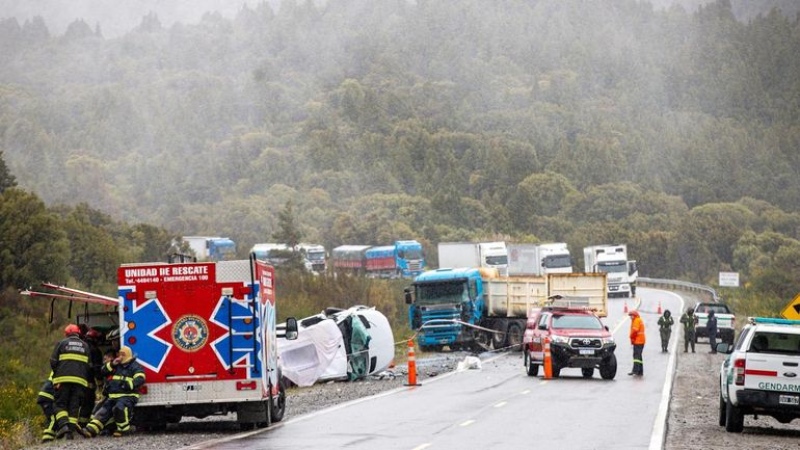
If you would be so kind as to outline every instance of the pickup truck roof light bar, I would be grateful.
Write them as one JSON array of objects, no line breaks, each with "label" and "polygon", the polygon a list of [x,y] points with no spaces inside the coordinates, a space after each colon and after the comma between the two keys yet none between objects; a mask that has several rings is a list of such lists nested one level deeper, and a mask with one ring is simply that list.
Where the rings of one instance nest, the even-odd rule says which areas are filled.
[{"label": "pickup truck roof light bar", "polygon": [[800,320],[794,320],[777,318],[755,317],[749,317],[747,321],[751,324],[765,324],[788,325],[792,325],[796,326],[800,325]]}]

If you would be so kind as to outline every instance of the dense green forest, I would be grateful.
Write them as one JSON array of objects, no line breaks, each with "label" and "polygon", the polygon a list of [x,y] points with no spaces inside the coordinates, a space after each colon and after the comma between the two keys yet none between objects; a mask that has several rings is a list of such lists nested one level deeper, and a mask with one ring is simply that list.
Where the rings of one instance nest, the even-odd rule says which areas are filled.
[{"label": "dense green forest", "polygon": [[[198,23],[163,25],[155,11],[143,16],[137,28],[117,38],[104,38],[101,25],[76,19],[60,34],[51,33],[44,19],[0,19],[0,323],[7,332],[0,350],[0,368],[5,381],[35,386],[44,372],[47,350],[30,349],[32,338],[52,343],[59,335],[58,319],[50,326],[48,305],[20,299],[18,289],[48,281],[114,295],[116,266],[124,262],[164,260],[173,236],[204,234],[227,235],[238,241],[240,257],[255,243],[271,240],[280,230],[280,213],[291,203],[302,239],[333,247],[342,244],[384,244],[400,238],[421,240],[433,265],[438,241],[500,239],[512,242],[566,241],[581,268],[581,246],[624,241],[646,277],[682,279],[714,285],[719,271],[739,271],[743,286],[724,295],[750,312],[772,315],[800,290],[800,64],[800,21],[792,2],[723,0],[690,9],[678,2],[524,0],[333,0],[324,2],[283,1],[278,10],[266,2],[243,8],[231,19],[210,12]],[[380,304],[390,317],[401,322],[404,311],[398,285],[285,275],[281,289],[298,315],[348,303]],[[9,417],[15,406],[0,401],[0,422]]]}]

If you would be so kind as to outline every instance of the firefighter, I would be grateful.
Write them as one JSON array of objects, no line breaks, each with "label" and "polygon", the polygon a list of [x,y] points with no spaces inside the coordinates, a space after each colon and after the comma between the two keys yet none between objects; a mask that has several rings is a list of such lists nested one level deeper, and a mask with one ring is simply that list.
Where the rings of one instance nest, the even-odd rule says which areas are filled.
[{"label": "firefighter", "polygon": [[658,322],[661,340],[662,352],[668,352],[668,345],[671,335],[672,328],[674,324],[674,320],[671,315],[671,313],[667,308],[659,319]]},{"label": "firefighter", "polygon": [[73,431],[81,430],[78,426],[78,417],[81,404],[85,395],[85,390],[89,384],[90,372],[90,353],[89,346],[80,337],[80,328],[74,324],[69,324],[64,328],[65,338],[56,345],[50,359],[51,368],[53,372],[52,379],[55,393],[54,398],[54,408],[56,424],[56,438],[74,439]]},{"label": "firefighter", "polygon": [[42,443],[51,441],[56,438],[54,401],[55,399],[55,392],[52,380],[52,371],[50,376],[43,384],[37,396],[37,403],[40,407],[45,417],[45,427],[41,439]]},{"label": "firefighter", "polygon": [[687,308],[686,312],[680,317],[680,322],[683,326],[684,334],[684,352],[688,352],[689,345],[691,345],[692,353],[695,353],[695,339],[696,341],[695,327],[698,322],[697,316],[695,316],[692,308]]},{"label": "firefighter", "polygon": [[643,376],[643,350],[645,343],[645,329],[643,321],[637,310],[632,310],[628,313],[631,318],[630,332],[629,335],[631,343],[633,347],[633,367],[631,371],[628,375],[635,376]]},{"label": "firefighter", "polygon": [[80,410],[78,423],[80,428],[84,428],[89,423],[92,413],[95,408],[95,403],[97,399],[97,389],[102,383],[103,378],[101,372],[103,364],[103,356],[102,351],[98,348],[103,336],[98,330],[93,328],[87,330],[84,336],[85,342],[89,345],[90,351],[90,359],[91,374],[88,381],[90,383],[85,391],[85,395]]},{"label": "firefighter", "polygon": [[91,421],[81,432],[85,437],[90,438],[96,436],[101,432],[108,421],[113,418],[116,426],[113,436],[120,437],[129,432],[133,409],[139,398],[139,389],[145,382],[145,373],[143,368],[136,360],[128,346],[122,346],[119,351],[118,356],[111,362],[104,365],[102,369],[103,375],[107,377],[106,382],[108,397],[93,415]]}]

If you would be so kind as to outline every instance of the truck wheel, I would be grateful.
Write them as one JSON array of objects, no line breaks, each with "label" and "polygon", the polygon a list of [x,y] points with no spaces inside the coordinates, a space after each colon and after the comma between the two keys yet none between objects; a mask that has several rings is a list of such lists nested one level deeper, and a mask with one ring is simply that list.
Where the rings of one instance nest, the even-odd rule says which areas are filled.
[{"label": "truck wheel", "polygon": [[524,363],[526,368],[527,375],[534,377],[538,375],[539,366],[531,360],[527,351],[525,351]]},{"label": "truck wheel", "polygon": [[283,383],[279,381],[279,391],[277,397],[272,399],[271,410],[271,418],[273,423],[278,422],[282,420],[284,416],[286,408],[286,398],[285,389]]},{"label": "truck wheel", "polygon": [[506,335],[503,330],[497,330],[496,329],[497,333],[492,333],[492,345],[495,350],[501,349],[505,347],[506,339]]},{"label": "truck wheel", "polygon": [[509,346],[511,351],[520,351],[522,348],[523,333],[522,328],[518,323],[513,323],[509,325],[507,332],[507,342]]},{"label": "truck wheel", "polygon": [[726,419],[725,428],[727,432],[732,432],[739,433],[743,431],[743,414],[740,409],[736,407],[729,401],[726,404]]},{"label": "truck wheel", "polygon": [[720,394],[719,399],[719,426],[725,426],[726,424],[726,403],[722,396],[721,392]]},{"label": "truck wheel", "polygon": [[582,368],[582,376],[585,378],[592,378],[594,372],[594,368]]},{"label": "truck wheel", "polygon": [[611,356],[602,362],[599,368],[599,372],[602,379],[607,380],[611,380],[615,377],[617,370],[617,362],[616,357],[613,353]]}]

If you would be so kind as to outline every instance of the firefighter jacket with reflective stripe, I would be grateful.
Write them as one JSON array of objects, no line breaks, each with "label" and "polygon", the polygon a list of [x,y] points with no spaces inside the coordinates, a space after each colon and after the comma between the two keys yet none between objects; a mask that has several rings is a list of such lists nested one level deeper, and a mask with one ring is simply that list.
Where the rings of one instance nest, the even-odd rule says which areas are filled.
[{"label": "firefighter jacket with reflective stripe", "polygon": [[111,362],[106,363],[102,368],[102,372],[106,379],[106,388],[109,398],[113,399],[123,397],[128,397],[139,398],[139,389],[145,382],[145,373],[143,368],[134,358],[126,364],[115,365]]},{"label": "firefighter jacket with reflective stripe", "polygon": [[66,338],[57,344],[50,358],[50,364],[53,371],[52,381],[55,386],[62,383],[73,383],[88,387],[91,375],[91,370],[89,361],[90,357],[90,350],[88,345],[76,335],[71,335]]},{"label": "firefighter jacket with reflective stripe", "polygon": [[631,344],[636,345],[645,345],[645,330],[643,321],[640,316],[633,316],[632,319],[630,329],[630,338]]}]

